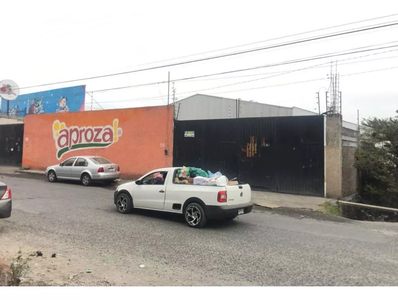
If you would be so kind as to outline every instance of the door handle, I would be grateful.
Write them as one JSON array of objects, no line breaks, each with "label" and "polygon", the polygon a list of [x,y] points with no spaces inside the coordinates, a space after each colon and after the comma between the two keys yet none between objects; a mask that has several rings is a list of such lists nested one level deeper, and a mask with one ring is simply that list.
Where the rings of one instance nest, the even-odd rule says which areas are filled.
[{"label": "door handle", "polygon": [[160,190],[159,193],[164,193],[165,191],[164,190]]}]

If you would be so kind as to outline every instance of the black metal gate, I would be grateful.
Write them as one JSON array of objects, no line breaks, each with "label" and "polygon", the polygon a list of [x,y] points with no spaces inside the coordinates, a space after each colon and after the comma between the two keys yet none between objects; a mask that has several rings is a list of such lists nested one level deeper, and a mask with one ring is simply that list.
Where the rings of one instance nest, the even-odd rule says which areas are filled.
[{"label": "black metal gate", "polygon": [[22,162],[23,133],[24,125],[22,124],[12,124],[8,125],[0,125],[0,165],[21,166]]},{"label": "black metal gate", "polygon": [[247,182],[254,188],[260,188],[278,192],[318,196],[324,196],[324,116],[299,116],[295,117],[276,117],[212,120],[175,121],[174,136],[174,166],[193,166],[214,172],[219,170],[229,178],[238,177],[240,181]]}]

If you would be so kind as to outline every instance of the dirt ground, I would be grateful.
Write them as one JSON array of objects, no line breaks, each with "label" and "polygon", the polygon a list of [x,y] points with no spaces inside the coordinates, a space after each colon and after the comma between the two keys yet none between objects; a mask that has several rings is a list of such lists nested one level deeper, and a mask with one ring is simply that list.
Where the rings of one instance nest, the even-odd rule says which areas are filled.
[{"label": "dirt ground", "polygon": [[[21,249],[23,258],[28,260],[29,269],[25,277],[21,278],[20,285],[37,286],[103,286],[116,285],[116,282],[111,283],[101,276],[101,273],[98,274],[98,267],[97,265],[92,273],[88,273],[84,265],[89,265],[82,259],[78,259],[72,255],[60,252],[57,247],[43,244],[39,247],[22,243],[21,240],[17,241],[13,241],[7,237],[2,237],[2,241],[0,245],[0,253],[3,257],[0,258],[0,279],[4,285],[5,278],[4,273],[9,273],[8,278],[10,278],[10,265]],[[39,250],[43,256],[36,255]],[[55,253],[55,257],[50,257]]]},{"label": "dirt ground", "polygon": [[[26,276],[21,279],[20,286],[130,286],[151,285],[150,281],[157,285],[166,285],[166,282],[162,283],[159,279],[149,278],[145,273],[146,266],[141,265],[133,266],[136,270],[131,272],[120,272],[120,270],[92,258],[78,250],[72,249],[67,249],[61,245],[52,244],[44,238],[38,237],[34,239],[21,233],[14,232],[13,236],[5,235],[0,232],[1,239],[0,248],[0,286],[5,284],[5,273],[10,273],[9,267],[12,262],[17,256],[20,249],[24,259],[29,259],[28,263],[30,268]],[[37,256],[37,251],[41,252],[43,256]],[[55,253],[55,257],[51,256]]]}]

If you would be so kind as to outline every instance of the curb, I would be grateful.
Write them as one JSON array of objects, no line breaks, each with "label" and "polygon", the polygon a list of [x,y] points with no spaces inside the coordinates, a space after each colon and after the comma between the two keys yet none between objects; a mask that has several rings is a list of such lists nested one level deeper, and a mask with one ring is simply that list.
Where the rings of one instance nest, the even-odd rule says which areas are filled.
[{"label": "curb", "polygon": [[281,206],[273,204],[259,204],[252,201],[253,205],[260,207],[268,208],[269,209],[273,209],[280,208]]},{"label": "curb", "polygon": [[41,175],[45,175],[45,171],[41,171],[25,170],[17,170],[13,173],[21,173],[28,174]]}]

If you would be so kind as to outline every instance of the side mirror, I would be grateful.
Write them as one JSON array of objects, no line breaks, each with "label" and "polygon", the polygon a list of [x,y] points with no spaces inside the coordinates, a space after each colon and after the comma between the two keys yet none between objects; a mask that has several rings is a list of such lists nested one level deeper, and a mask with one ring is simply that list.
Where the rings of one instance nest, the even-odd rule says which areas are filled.
[{"label": "side mirror", "polygon": [[138,185],[142,185],[143,184],[142,180],[137,180],[134,182]]},{"label": "side mirror", "polygon": [[63,165],[63,163],[61,163],[58,165],[62,167]]}]

